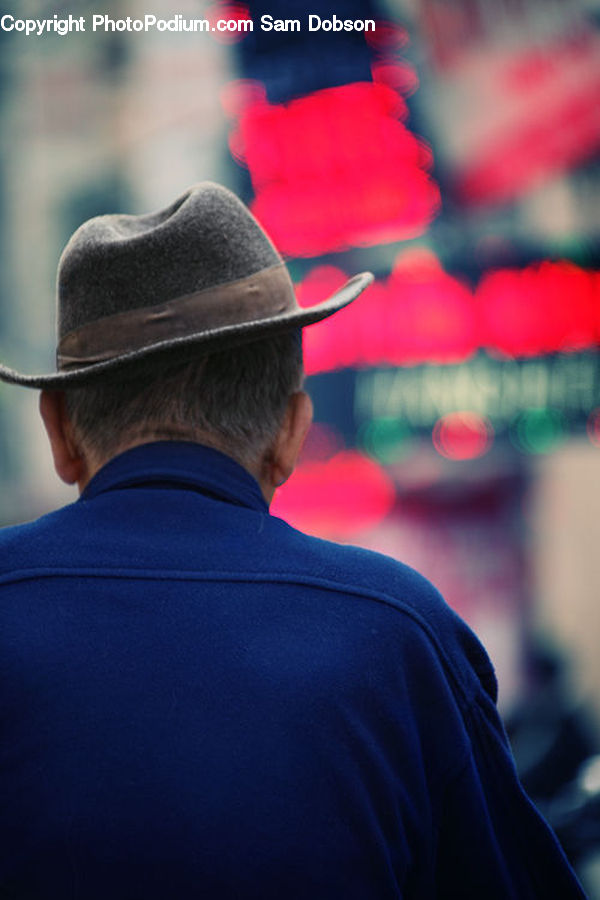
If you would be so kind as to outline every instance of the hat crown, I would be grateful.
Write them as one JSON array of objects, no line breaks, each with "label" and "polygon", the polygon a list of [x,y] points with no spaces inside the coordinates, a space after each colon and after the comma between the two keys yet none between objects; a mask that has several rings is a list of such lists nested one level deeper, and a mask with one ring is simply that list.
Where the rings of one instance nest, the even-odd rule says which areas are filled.
[{"label": "hat crown", "polygon": [[58,339],[81,326],[118,313],[149,307],[246,277],[280,262],[280,257],[269,239],[243,203],[225,187],[204,181],[190,188],[164,210],[144,215],[105,215],[88,220],[73,235],[63,251],[59,265],[57,283]]}]

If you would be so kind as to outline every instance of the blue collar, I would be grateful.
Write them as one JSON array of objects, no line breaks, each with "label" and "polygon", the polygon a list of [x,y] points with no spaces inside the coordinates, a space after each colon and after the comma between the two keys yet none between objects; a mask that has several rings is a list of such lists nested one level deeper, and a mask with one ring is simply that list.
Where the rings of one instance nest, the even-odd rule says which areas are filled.
[{"label": "blue collar", "polygon": [[268,511],[268,507],[257,482],[251,474],[231,458],[218,451],[203,445],[191,442],[161,441],[145,444],[128,450],[112,459],[94,475],[82,493],[80,500],[87,501],[102,493],[110,490],[144,486],[177,487],[199,491],[242,506],[247,506],[263,512]]}]

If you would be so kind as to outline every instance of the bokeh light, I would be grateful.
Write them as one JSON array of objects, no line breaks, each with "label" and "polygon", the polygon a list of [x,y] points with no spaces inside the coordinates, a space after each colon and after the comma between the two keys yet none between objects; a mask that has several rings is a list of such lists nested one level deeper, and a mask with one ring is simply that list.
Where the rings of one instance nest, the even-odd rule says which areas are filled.
[{"label": "bokeh light", "polygon": [[395,487],[389,476],[375,461],[356,451],[349,450],[338,453],[328,461],[307,463],[299,466],[290,480],[277,491],[270,512],[309,533],[341,539],[348,539],[382,521],[390,511],[395,502]]},{"label": "bokeh light", "polygon": [[452,460],[469,460],[483,456],[491,447],[494,437],[493,429],[488,419],[470,411],[461,411],[447,414],[439,419],[435,424],[432,435],[433,444],[440,455]]},{"label": "bokeh light", "polygon": [[428,173],[432,151],[403,124],[409,111],[398,91],[384,84],[358,82],[319,91],[286,104],[272,104],[265,101],[249,104],[241,114],[231,141],[236,157],[248,166],[256,198],[251,208],[283,253],[296,256],[312,256],[353,246],[367,246],[414,237],[422,233],[439,210],[439,189]]},{"label": "bokeh light", "polygon": [[368,454],[384,464],[392,464],[406,456],[414,446],[411,430],[407,424],[397,417],[380,417],[362,425],[358,433],[359,442]]},{"label": "bokeh light", "polygon": [[564,418],[559,411],[549,408],[532,408],[521,413],[512,424],[510,431],[511,442],[520,450],[530,454],[545,454],[557,448],[566,438]]},{"label": "bokeh light", "polygon": [[[375,282],[360,300],[335,317],[306,332],[307,371],[311,373],[331,371],[345,366],[388,365],[412,365],[422,363],[453,363],[467,360],[478,348],[508,358],[526,358],[560,352],[572,352],[597,346],[600,339],[600,274],[566,261],[537,263],[520,269],[499,269],[484,276],[474,290],[464,281],[445,271],[435,253],[424,247],[414,247],[397,256],[390,277]],[[324,299],[341,286],[348,277],[339,267],[318,265],[296,288],[300,305],[309,306]]]},{"label": "bokeh light", "polygon": [[521,270],[505,269],[485,275],[477,290],[477,297],[482,345],[510,356],[529,356],[564,350],[573,350],[592,345],[597,340],[595,319],[600,301],[597,283],[592,274],[571,263],[564,262],[544,262]]},{"label": "bokeh light", "polygon": [[[237,28],[236,23],[251,19],[248,7],[241,3],[231,2],[218,2],[208,8],[206,16],[211,25],[211,32],[214,39],[223,44],[234,44],[244,39],[248,33],[242,28]],[[218,22],[222,22],[222,28],[217,27]],[[229,27],[223,27],[223,23],[228,23]]]}]

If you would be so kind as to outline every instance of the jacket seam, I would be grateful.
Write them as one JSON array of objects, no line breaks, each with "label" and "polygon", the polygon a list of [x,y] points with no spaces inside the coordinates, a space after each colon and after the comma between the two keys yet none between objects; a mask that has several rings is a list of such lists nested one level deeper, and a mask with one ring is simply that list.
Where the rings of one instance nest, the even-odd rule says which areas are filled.
[{"label": "jacket seam", "polygon": [[[191,570],[177,570],[163,569],[157,570],[124,568],[120,569],[71,568],[65,567],[48,569],[42,568],[18,570],[0,575],[0,585],[44,578],[111,578],[128,579],[193,581],[204,582],[262,582],[306,585],[336,592],[342,591],[382,603],[410,617],[425,633],[437,652],[461,697],[467,705],[476,704],[477,698],[468,694],[435,631],[426,619],[403,601],[382,591],[374,591],[362,585],[294,573],[254,572],[250,573],[218,571],[198,572]],[[479,688],[483,691],[483,687],[477,678]]]}]

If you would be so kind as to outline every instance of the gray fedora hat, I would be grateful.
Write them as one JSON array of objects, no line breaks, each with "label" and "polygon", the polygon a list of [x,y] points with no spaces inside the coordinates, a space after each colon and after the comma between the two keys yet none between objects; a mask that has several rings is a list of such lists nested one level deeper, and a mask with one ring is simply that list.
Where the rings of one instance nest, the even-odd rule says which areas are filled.
[{"label": "gray fedora hat", "polygon": [[356,275],[326,300],[306,309],[299,307],[286,266],[261,227],[241,201],[226,188],[208,181],[192,186],[165,210],[145,215],[105,215],[86,221],[73,235],[61,255],[57,281],[57,370],[51,374],[25,375],[0,364],[0,380],[35,388],[61,389],[105,377],[120,377],[144,360],[187,359],[199,353],[208,353],[316,323],[351,303],[374,279],[370,272]]}]

